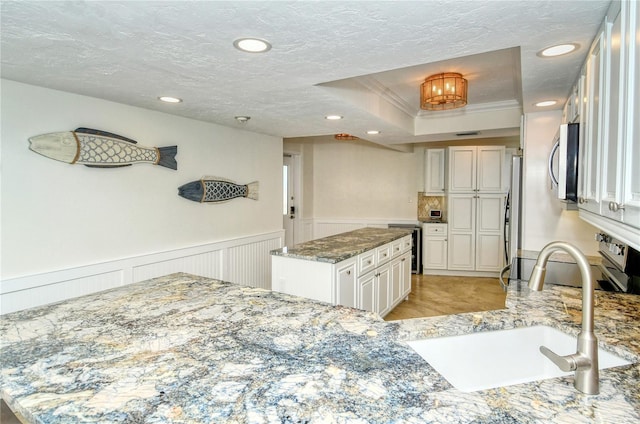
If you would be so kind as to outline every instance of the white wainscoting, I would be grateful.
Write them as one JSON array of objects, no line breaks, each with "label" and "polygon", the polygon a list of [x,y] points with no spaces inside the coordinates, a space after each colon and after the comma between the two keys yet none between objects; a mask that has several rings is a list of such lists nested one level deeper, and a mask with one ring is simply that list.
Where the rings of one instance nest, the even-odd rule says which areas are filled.
[{"label": "white wainscoting", "polygon": [[282,247],[284,240],[284,230],[269,233],[212,243],[169,251],[133,257],[79,267],[3,280],[0,284],[0,314],[8,313],[76,297],[177,272],[184,272],[260,288],[271,289],[271,260],[270,251]]}]

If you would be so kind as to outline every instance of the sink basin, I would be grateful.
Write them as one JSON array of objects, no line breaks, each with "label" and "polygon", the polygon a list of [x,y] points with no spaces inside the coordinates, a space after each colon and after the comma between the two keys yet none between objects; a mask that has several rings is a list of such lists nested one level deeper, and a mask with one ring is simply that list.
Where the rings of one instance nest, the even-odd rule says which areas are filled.
[{"label": "sink basin", "polygon": [[[539,351],[539,346],[544,345],[559,355],[568,355],[576,352],[577,339],[549,326],[534,326],[514,329],[483,332],[456,336],[427,339],[408,342],[408,344],[448,381],[460,391],[469,392],[570,375],[574,372],[563,372]],[[599,348],[599,369],[606,369],[632,363]]]}]

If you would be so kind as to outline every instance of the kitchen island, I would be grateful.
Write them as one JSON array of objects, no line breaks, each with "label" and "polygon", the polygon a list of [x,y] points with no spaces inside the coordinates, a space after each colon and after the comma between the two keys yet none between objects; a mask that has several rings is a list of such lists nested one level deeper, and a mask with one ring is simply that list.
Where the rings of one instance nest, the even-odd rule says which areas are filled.
[{"label": "kitchen island", "polygon": [[591,397],[575,391],[571,376],[469,393],[459,392],[405,344],[407,340],[545,323],[575,335],[580,322],[580,290],[552,285],[534,293],[517,283],[510,286],[505,310],[389,322],[372,313],[186,274],[174,274],[42,307],[4,315],[1,320],[2,397],[12,409],[31,423],[108,422],[179,423],[475,423],[580,422],[634,423],[640,421],[640,329],[637,318],[640,296],[597,292],[596,331],[603,347],[629,359],[635,364],[601,371],[601,394]]},{"label": "kitchen island", "polygon": [[272,251],[272,290],[280,292],[326,302],[333,304],[358,308],[384,316],[409,295],[411,288],[411,267],[412,229],[400,228],[379,228],[367,227],[318,239]]}]

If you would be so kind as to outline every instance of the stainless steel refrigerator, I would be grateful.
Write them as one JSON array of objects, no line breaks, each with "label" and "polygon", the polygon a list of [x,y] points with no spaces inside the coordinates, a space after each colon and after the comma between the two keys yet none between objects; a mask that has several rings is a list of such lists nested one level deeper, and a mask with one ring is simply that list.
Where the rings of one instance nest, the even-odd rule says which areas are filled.
[{"label": "stainless steel refrigerator", "polygon": [[500,282],[506,291],[507,284],[504,280],[503,276],[505,272],[509,270],[514,259],[517,255],[518,250],[521,249],[522,233],[522,186],[523,160],[522,156],[513,156],[511,166],[511,176],[510,187],[505,204],[504,217],[504,233],[503,235],[505,246],[504,250],[505,254],[505,261],[506,265],[500,273]]}]

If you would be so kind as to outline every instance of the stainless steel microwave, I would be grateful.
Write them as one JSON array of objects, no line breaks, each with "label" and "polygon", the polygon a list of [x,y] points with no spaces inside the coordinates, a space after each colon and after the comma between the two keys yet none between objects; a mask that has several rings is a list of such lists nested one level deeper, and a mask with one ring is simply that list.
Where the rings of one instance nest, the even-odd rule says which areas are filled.
[{"label": "stainless steel microwave", "polygon": [[578,170],[579,148],[579,123],[570,123],[561,125],[554,139],[554,144],[549,157],[549,174],[552,183],[557,192],[557,197],[562,200],[568,201],[577,202],[578,192]]}]

